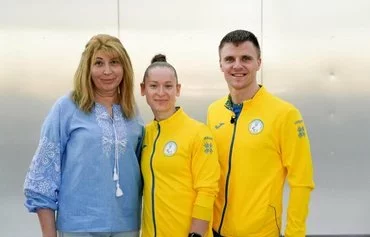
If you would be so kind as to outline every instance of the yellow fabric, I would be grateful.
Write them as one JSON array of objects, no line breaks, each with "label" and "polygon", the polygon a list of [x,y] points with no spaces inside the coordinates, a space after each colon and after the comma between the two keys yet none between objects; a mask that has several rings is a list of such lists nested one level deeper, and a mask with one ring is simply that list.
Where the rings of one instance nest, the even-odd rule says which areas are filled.
[{"label": "yellow fabric", "polygon": [[[210,130],[206,125],[196,121],[187,116],[180,107],[176,113],[166,120],[158,122],[154,121],[147,125],[144,139],[142,152],[141,167],[144,180],[144,199],[142,234],[143,237],[153,237],[156,230],[156,237],[188,236],[190,230],[192,218],[200,219],[210,221],[213,215],[213,206],[215,198],[218,192],[218,182],[220,173],[219,168],[217,152]],[[212,236],[211,227],[211,222],[206,236]],[[168,145],[170,142],[172,146]]]},{"label": "yellow fabric", "polygon": [[234,115],[227,103],[228,97],[223,98],[211,104],[208,110],[207,122],[214,136],[218,150],[221,170],[220,183],[220,191],[215,202],[214,219],[213,228],[224,236],[228,237],[245,236],[276,236],[281,229],[282,200],[284,183],[286,178],[291,189],[288,214],[287,235],[295,233],[303,233],[305,220],[308,212],[309,194],[314,187],[312,165],[308,135],[302,117],[297,109],[292,105],[268,93],[265,88],[261,87],[252,100],[245,101],[240,115],[236,123],[231,124],[230,120]]},{"label": "yellow fabric", "polygon": [[308,207],[310,196],[311,189],[303,187],[295,187],[291,189],[290,194],[289,202],[287,218],[287,226],[285,232],[285,237],[306,237],[306,225],[305,221],[308,213]]}]

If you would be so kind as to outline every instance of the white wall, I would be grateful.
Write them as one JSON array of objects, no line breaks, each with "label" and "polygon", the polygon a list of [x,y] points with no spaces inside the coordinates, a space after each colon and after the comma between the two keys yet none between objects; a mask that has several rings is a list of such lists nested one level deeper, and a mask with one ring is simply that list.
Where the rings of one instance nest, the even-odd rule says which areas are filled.
[{"label": "white wall", "polygon": [[263,68],[258,78],[270,91],[290,101],[300,109],[306,121],[311,141],[315,172],[316,188],[313,193],[308,224],[308,234],[370,234],[370,174],[366,171],[369,166],[370,140],[370,21],[370,1],[364,0],[343,1],[325,0],[286,0],[282,1],[264,0],[236,0],[232,1],[206,0],[171,1],[167,0],[120,1],[118,6],[116,0],[106,1],[87,0],[71,1],[22,0],[18,1],[2,0],[0,11],[0,106],[1,110],[0,135],[0,236],[40,236],[37,216],[27,213],[23,205],[22,187],[25,174],[37,145],[41,123],[53,102],[71,89],[73,75],[85,44],[94,34],[101,33],[119,35],[132,58],[135,70],[138,102],[145,120],[151,120],[151,114],[143,98],[139,96],[139,85],[144,71],[153,55],[160,52],[166,54],[169,62],[177,68],[183,92],[179,102],[192,117],[204,121],[207,104],[228,92],[219,69],[217,49],[219,41],[227,32],[239,28],[248,29],[256,34],[262,45]]}]

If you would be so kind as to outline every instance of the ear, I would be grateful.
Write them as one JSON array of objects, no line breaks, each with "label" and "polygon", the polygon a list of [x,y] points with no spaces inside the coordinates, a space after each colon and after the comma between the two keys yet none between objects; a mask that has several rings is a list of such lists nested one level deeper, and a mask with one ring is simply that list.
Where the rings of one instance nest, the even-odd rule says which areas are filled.
[{"label": "ear", "polygon": [[181,88],[181,84],[177,84],[176,87],[176,96],[179,97],[180,95]]},{"label": "ear", "polygon": [[220,71],[223,72],[222,63],[221,64],[221,59],[219,59],[219,63]]},{"label": "ear", "polygon": [[258,71],[260,69],[261,65],[261,58],[257,59]]},{"label": "ear", "polygon": [[145,96],[145,85],[143,81],[142,83],[140,83],[141,96]]}]

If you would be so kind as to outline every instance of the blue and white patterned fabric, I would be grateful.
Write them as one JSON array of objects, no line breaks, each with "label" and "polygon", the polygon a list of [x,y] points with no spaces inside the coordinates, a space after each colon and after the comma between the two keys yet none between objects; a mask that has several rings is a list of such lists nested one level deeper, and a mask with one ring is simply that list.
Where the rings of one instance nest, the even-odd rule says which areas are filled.
[{"label": "blue and white patterned fabric", "polygon": [[95,103],[92,113],[85,113],[78,108],[69,96],[64,96],[55,103],[48,115],[42,127],[39,145],[33,158],[25,180],[24,191],[26,198],[25,205],[30,212],[35,212],[40,208],[49,208],[57,211],[57,229],[63,232],[115,232],[139,230],[140,224],[142,185],[139,163],[143,130],[143,122],[139,116],[129,121],[123,116],[119,105],[113,105],[113,116],[110,116],[103,105]]}]

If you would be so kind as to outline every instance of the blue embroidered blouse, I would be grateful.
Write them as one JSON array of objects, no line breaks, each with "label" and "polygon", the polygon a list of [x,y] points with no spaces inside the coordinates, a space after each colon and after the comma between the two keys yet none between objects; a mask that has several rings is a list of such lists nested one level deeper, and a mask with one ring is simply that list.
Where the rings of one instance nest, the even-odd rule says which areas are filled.
[{"label": "blue embroidered blouse", "polygon": [[91,113],[86,113],[80,110],[68,95],[61,98],[55,103],[45,120],[42,127],[39,145],[33,158],[25,180],[24,191],[26,198],[25,205],[30,212],[36,212],[38,208],[49,208],[57,211],[57,229],[64,232],[115,232],[139,230],[140,226],[142,183],[139,165],[140,152],[143,133],[143,123],[140,117],[129,120],[123,117],[120,105],[113,105],[113,116],[110,116],[103,105],[96,103]]}]

